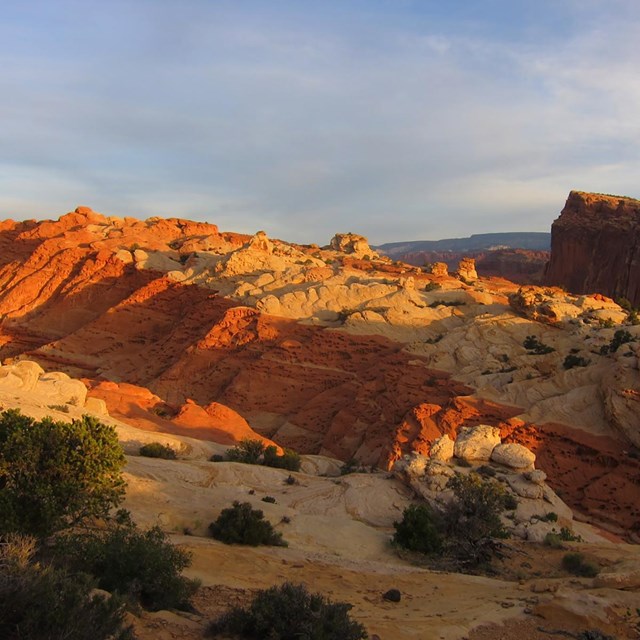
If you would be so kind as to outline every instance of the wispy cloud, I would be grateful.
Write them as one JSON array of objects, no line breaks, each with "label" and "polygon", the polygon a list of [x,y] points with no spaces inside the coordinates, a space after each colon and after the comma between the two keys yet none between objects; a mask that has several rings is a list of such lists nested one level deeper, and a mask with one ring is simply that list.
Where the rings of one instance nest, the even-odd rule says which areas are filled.
[{"label": "wispy cloud", "polygon": [[640,90],[640,73],[634,64],[640,57],[640,6],[623,0],[613,1],[519,3],[492,0],[481,13],[474,2],[451,3],[374,0],[368,2],[282,3],[184,1],[90,3],[62,1],[53,13],[45,3],[8,4],[0,32],[1,139],[5,170],[0,197],[0,212],[7,216],[57,215],[81,202],[110,214],[171,215],[208,219],[230,229],[249,232],[263,227],[272,235],[300,241],[326,242],[335,231],[349,229],[369,235],[375,242],[504,230],[547,230],[571,188],[627,193],[637,192]]}]

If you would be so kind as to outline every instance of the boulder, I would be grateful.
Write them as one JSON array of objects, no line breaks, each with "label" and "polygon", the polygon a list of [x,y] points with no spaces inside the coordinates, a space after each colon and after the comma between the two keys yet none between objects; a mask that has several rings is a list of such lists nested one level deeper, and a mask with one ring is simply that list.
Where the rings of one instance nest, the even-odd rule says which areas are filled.
[{"label": "boulder", "polygon": [[495,447],[500,444],[500,430],[496,427],[488,425],[479,425],[474,427],[465,427],[461,429],[455,442],[454,449],[454,453],[455,457],[468,462],[475,461],[488,461]]},{"label": "boulder", "polygon": [[506,444],[498,444],[493,450],[491,454],[491,460],[496,463],[514,469],[529,469],[533,467],[536,457],[534,453],[522,445],[513,443]]},{"label": "boulder", "polygon": [[454,455],[454,441],[446,434],[435,440],[431,446],[430,455],[430,459],[444,462],[448,462]]},{"label": "boulder", "polygon": [[44,374],[44,370],[37,363],[30,361],[20,361],[15,364],[0,367],[0,389],[20,389],[24,391],[30,391],[35,388],[40,376]]},{"label": "boulder", "polygon": [[522,474],[524,479],[535,484],[542,485],[544,484],[547,478],[547,474],[543,471],[534,469],[526,472]]},{"label": "boulder", "polygon": [[430,460],[426,456],[413,452],[404,456],[395,462],[392,469],[393,474],[404,476],[408,479],[410,479],[424,476],[427,463]]}]

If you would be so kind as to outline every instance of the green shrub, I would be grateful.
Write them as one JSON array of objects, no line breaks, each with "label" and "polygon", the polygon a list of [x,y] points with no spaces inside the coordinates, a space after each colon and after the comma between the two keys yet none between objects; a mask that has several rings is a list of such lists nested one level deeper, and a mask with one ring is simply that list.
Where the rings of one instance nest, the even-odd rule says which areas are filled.
[{"label": "green shrub", "polygon": [[559,536],[562,541],[572,542],[576,541],[577,542],[583,541],[580,535],[574,535],[572,531],[567,527],[561,527],[560,531]]},{"label": "green shrub", "polygon": [[443,542],[441,533],[442,525],[439,517],[433,509],[426,504],[410,505],[404,510],[402,520],[394,523],[395,533],[392,540],[395,544],[409,550],[427,554],[442,552]]},{"label": "green shrub", "polygon": [[276,498],[272,496],[265,496],[260,500],[266,503],[276,504],[277,502]]},{"label": "green shrub", "polygon": [[120,503],[124,495],[125,484],[120,472],[126,461],[114,429],[89,416],[67,423],[53,421],[50,417],[37,421],[13,409],[0,413],[0,533],[19,532],[45,537],[57,531],[79,523],[89,517],[105,517],[112,508]]},{"label": "green shrub", "polygon": [[181,609],[188,608],[190,599],[199,584],[181,575],[182,570],[190,565],[191,557],[189,553],[171,544],[166,535],[159,527],[155,526],[147,530],[140,530],[135,526],[126,512],[121,512],[117,522],[104,531],[67,536],[59,543],[56,554],[59,560],[78,571],[82,571],[95,576],[100,587],[111,592],[117,592],[151,610],[175,608]]},{"label": "green shrub", "polygon": [[577,637],[577,640],[616,640],[613,636],[606,635],[600,630],[595,629],[593,630],[588,630],[580,632]]},{"label": "green shrub", "polygon": [[619,347],[634,340],[634,339],[630,332],[626,330],[618,329],[614,334],[609,346],[609,351],[613,353],[617,351]]},{"label": "green shrub", "polygon": [[176,451],[171,447],[158,442],[152,442],[142,446],[139,451],[139,455],[145,457],[166,459],[169,460],[175,460],[177,457]]},{"label": "green shrub", "polygon": [[254,439],[243,439],[242,441],[232,448],[227,451],[227,459],[230,461],[248,464],[259,464],[260,459],[265,450],[265,446],[262,441]]},{"label": "green shrub", "polygon": [[223,509],[216,521],[209,525],[209,531],[214,538],[228,544],[288,546],[280,533],[275,531],[269,521],[265,520],[263,512],[252,508],[250,503],[242,503],[235,501],[232,507]]},{"label": "green shrub", "polygon": [[589,360],[581,356],[578,356],[574,354],[568,354],[565,358],[563,362],[563,368],[566,370],[576,367],[584,367],[589,364]]},{"label": "green shrub", "polygon": [[211,624],[208,629],[208,634],[212,635],[225,633],[248,639],[291,640],[301,639],[314,640],[359,640],[367,638],[366,630],[361,624],[351,619],[349,615],[352,604],[342,602],[334,603],[319,594],[310,594],[303,585],[285,584],[258,592],[248,608],[235,607]]},{"label": "green shrub", "polygon": [[91,578],[85,574],[69,574],[66,570],[40,564],[33,559],[36,546],[34,539],[11,536],[0,547],[0,637],[9,640],[129,640],[135,637],[129,628],[124,625],[125,610],[124,603],[118,596],[106,597],[91,593],[95,586]]},{"label": "green shrub", "polygon": [[282,456],[277,454],[277,448],[271,444],[264,449],[263,464],[266,466],[284,469],[291,471],[299,471],[301,464],[301,459],[298,453],[289,449],[284,449],[284,452]]},{"label": "green shrub", "polygon": [[558,517],[557,513],[553,512],[549,512],[541,516],[539,516],[539,520],[545,522],[557,522],[558,518]]},{"label": "green shrub", "polygon": [[554,532],[550,532],[546,534],[543,544],[554,549],[561,549],[564,547],[563,542],[559,534]]},{"label": "green shrub", "polygon": [[440,283],[434,281],[429,281],[425,286],[423,291],[427,292],[433,291],[441,289],[441,284],[438,284]]},{"label": "green shrub", "polygon": [[528,350],[530,355],[542,355],[550,353],[555,351],[554,348],[541,342],[536,336],[532,335],[527,335],[523,343],[524,348]]},{"label": "green shrub", "polygon": [[213,454],[209,459],[209,461],[214,462],[221,462],[225,461],[225,457],[223,455],[219,454]]},{"label": "green shrub", "polygon": [[567,571],[575,575],[583,577],[594,577],[598,575],[599,571],[599,567],[593,562],[585,559],[584,554],[573,552],[565,555],[562,560],[562,567]]}]

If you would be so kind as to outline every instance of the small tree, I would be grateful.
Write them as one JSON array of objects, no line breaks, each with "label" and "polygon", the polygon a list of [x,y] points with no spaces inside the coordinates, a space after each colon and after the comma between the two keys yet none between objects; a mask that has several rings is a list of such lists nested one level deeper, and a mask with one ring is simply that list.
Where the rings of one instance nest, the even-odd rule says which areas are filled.
[{"label": "small tree", "polygon": [[199,584],[181,575],[182,570],[191,565],[191,555],[179,547],[174,546],[158,526],[145,530],[139,530],[131,520],[128,512],[119,512],[117,521],[106,530],[70,536],[62,540],[58,547],[59,561],[67,566],[91,574],[97,578],[99,586],[108,591],[115,591],[139,603],[146,609],[154,610],[175,608],[184,609],[189,607],[189,601]]},{"label": "small tree", "polygon": [[34,560],[36,540],[23,537],[10,536],[0,547],[0,637],[8,639],[33,640],[84,640],[133,640],[134,636],[129,627],[125,626],[125,606],[121,598],[114,596],[108,598],[92,593],[95,584],[87,574],[69,574],[66,570],[40,564]]},{"label": "small tree", "polygon": [[0,413],[0,533],[17,532],[43,536],[76,524],[89,517],[103,517],[124,498],[125,485],[120,473],[126,459],[113,428],[88,415],[70,423],[56,422],[49,418],[38,421],[23,415],[17,409]]},{"label": "small tree", "polygon": [[500,516],[505,509],[507,492],[496,481],[484,480],[476,473],[465,475],[457,475],[450,479],[449,486],[454,491],[454,498],[445,508],[443,516],[448,545],[448,553],[471,564],[478,564],[488,560],[495,551],[494,538],[504,538],[509,536],[502,523]]},{"label": "small tree", "polygon": [[227,544],[262,545],[287,546],[280,533],[275,531],[269,521],[265,520],[263,512],[252,508],[250,503],[242,503],[235,501],[232,507],[223,509],[216,521],[209,525],[209,531],[213,537]]},{"label": "small tree", "polygon": [[163,444],[159,442],[151,442],[140,447],[139,451],[139,455],[144,457],[157,458],[171,460],[175,460],[177,456],[176,452],[171,446]]},{"label": "small tree", "polygon": [[298,453],[289,449],[284,449],[284,452],[282,456],[278,455],[276,446],[270,445],[264,451],[263,465],[271,467],[284,469],[292,471],[299,471],[301,464],[301,459]]},{"label": "small tree", "polygon": [[442,537],[440,531],[442,526],[441,519],[427,503],[418,505],[410,505],[404,510],[402,521],[393,523],[396,530],[392,541],[403,548],[427,554],[441,552],[443,547]]},{"label": "small tree", "polygon": [[229,461],[238,462],[249,464],[259,464],[260,459],[265,450],[265,446],[262,441],[254,439],[244,439],[234,447],[227,451],[227,457]]},{"label": "small tree", "polygon": [[348,612],[352,608],[351,604],[342,602],[334,603],[319,594],[310,594],[303,585],[286,583],[259,592],[248,608],[236,607],[211,624],[207,631],[209,635],[228,633],[247,639],[268,638],[274,640],[291,640],[302,638],[313,640],[361,640],[367,638],[366,630],[361,624],[351,619]]}]

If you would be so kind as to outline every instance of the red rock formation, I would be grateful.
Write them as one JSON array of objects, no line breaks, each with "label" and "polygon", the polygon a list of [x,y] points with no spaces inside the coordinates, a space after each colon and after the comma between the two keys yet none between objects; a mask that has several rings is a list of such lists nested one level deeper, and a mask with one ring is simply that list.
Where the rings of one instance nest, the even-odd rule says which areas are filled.
[{"label": "red rock formation", "polygon": [[640,305],[640,201],[629,198],[571,191],[559,218],[552,224],[551,256],[543,278],[546,284],[562,286],[574,293],[601,293],[614,298],[625,297],[635,305]]}]

